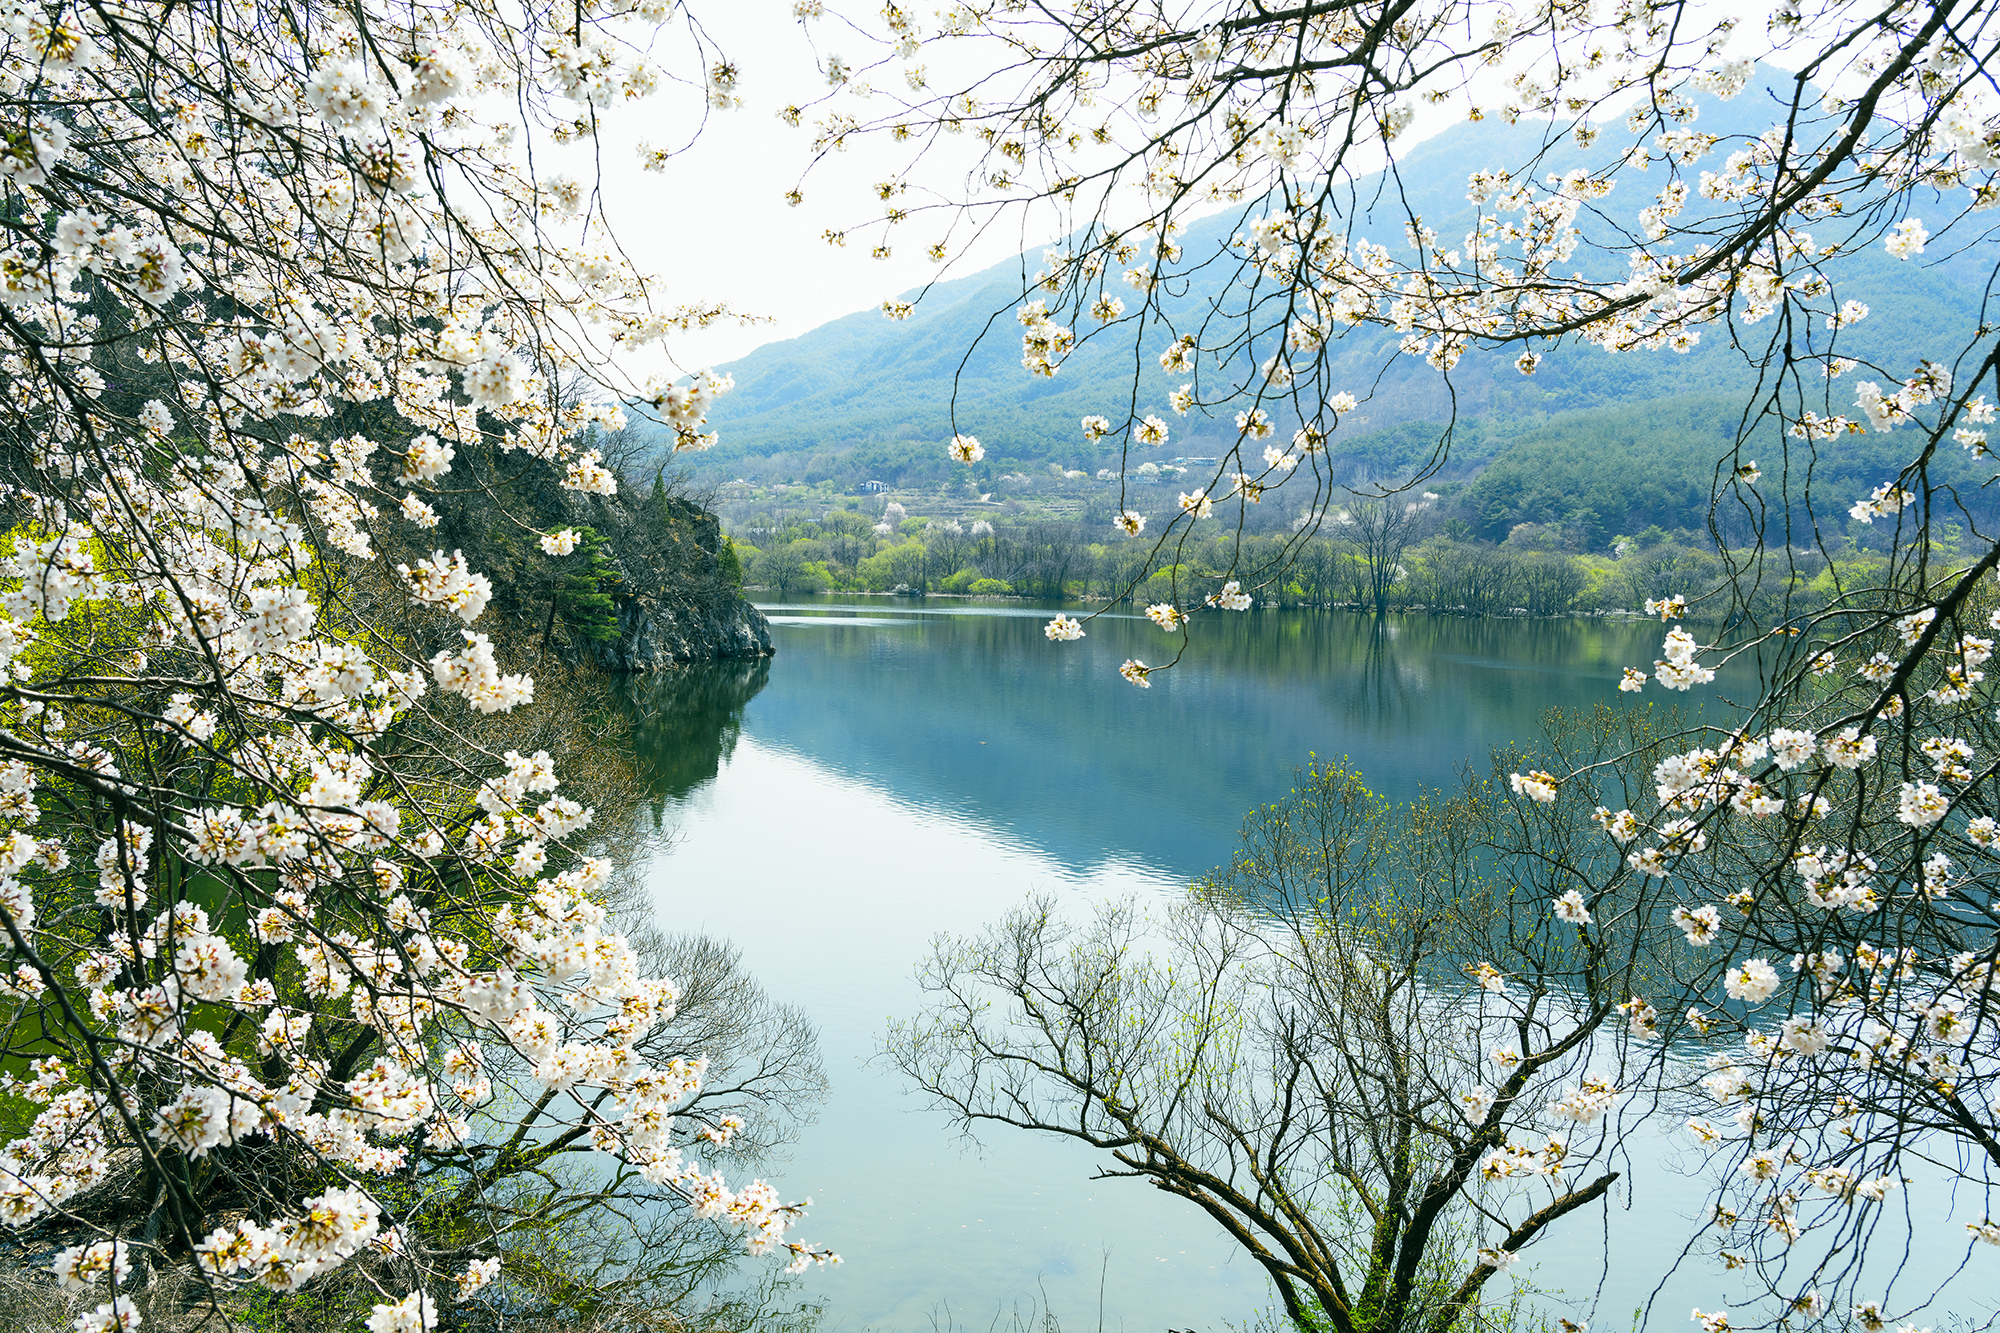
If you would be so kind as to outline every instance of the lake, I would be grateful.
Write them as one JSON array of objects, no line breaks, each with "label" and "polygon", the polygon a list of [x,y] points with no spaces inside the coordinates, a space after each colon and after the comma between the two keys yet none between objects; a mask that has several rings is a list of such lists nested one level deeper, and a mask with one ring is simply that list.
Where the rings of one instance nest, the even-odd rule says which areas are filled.
[{"label": "lake", "polygon": [[[1199,616],[1183,663],[1140,690],[1115,673],[1127,656],[1164,662],[1177,641],[1125,609],[1092,622],[1083,642],[1052,645],[1042,633],[1050,607],[828,596],[765,604],[779,652],[769,664],[713,664],[654,683],[640,740],[655,761],[662,816],[678,836],[648,869],[662,924],[733,940],[768,990],[816,1018],[832,1089],[828,1103],[774,1177],[785,1197],[814,1200],[800,1236],[840,1251],[846,1263],[803,1279],[835,1330],[987,1329],[999,1314],[1043,1303],[1069,1329],[1223,1329],[1275,1306],[1263,1274],[1191,1205],[1131,1180],[1091,1180],[1097,1158],[1083,1147],[1002,1129],[965,1143],[875,1055],[887,1020],[917,1009],[914,966],[937,932],[973,932],[1034,891],[1052,891],[1080,905],[1125,893],[1160,899],[1227,858],[1244,811],[1283,794],[1307,756],[1347,757],[1390,799],[1452,783],[1461,765],[1510,740],[1532,740],[1548,707],[1639,703],[1615,690],[1623,666],[1651,667],[1663,630],[1657,622],[1373,618],[1335,611]],[[1562,1293],[1562,1306],[1607,1333],[1656,1293],[1671,1327],[1738,1286],[1700,1259],[1665,1277],[1705,1204],[1686,1142],[1649,1138],[1606,1209],[1579,1216],[1528,1250],[1512,1273]],[[1755,677],[1741,667],[1714,685],[1723,696],[1754,697]],[[1637,1208],[1626,1187],[1635,1173],[1647,1176]]]}]

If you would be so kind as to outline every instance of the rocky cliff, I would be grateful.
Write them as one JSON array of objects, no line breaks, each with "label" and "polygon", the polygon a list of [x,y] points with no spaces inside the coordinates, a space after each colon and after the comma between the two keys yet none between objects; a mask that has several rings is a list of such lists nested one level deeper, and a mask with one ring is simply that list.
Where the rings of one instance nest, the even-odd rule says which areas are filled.
[{"label": "rocky cliff", "polygon": [[[553,468],[517,454],[493,453],[457,462],[453,472],[470,480],[463,503],[440,507],[441,525],[428,536],[432,546],[463,550],[470,564],[493,579],[497,630],[518,652],[545,653],[619,673],[642,673],[689,661],[760,658],[773,652],[768,622],[740,593],[740,571],[723,545],[716,516],[661,479],[605,497],[564,490]],[[580,550],[564,557],[548,557],[537,545],[540,532],[572,528],[591,538]]]},{"label": "rocky cliff", "polygon": [[[643,672],[692,661],[765,657],[773,653],[769,623],[721,571],[719,522],[712,513],[684,500],[655,496],[628,522],[622,538],[613,538],[608,549],[622,573],[621,587],[615,594],[618,637],[588,642],[592,658],[605,669],[620,672]],[[694,550],[686,560],[662,560],[653,548],[682,540],[691,540]],[[600,525],[611,521],[601,510],[596,519]],[[653,533],[637,530],[656,523]]]}]

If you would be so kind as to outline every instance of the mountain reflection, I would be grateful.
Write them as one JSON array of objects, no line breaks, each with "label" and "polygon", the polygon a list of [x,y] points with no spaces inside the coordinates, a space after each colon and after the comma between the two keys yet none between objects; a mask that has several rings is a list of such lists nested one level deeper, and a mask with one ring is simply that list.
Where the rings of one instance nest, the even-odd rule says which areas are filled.
[{"label": "mountain reflection", "polygon": [[[751,735],[885,790],[899,800],[1001,827],[1084,875],[1109,861],[1135,862],[1180,875],[1195,875],[1225,860],[1244,810],[1284,793],[1291,771],[1311,754],[1350,758],[1378,793],[1401,800],[1506,740],[1532,740],[1548,707],[1632,702],[1614,688],[1622,666],[1651,663],[1661,631],[1657,623],[1373,617],[1349,613],[1292,611],[1198,616],[1182,665],[1142,691],[1117,678],[1116,666],[1130,656],[1158,665],[1171,658],[1179,641],[1126,611],[1092,621],[1082,643],[1051,645],[1041,632],[1045,609],[825,597],[773,606],[779,652],[761,695],[762,674],[735,706]],[[722,748],[713,744],[698,757],[658,753],[664,771],[694,771],[683,790],[712,775]],[[681,731],[644,732],[644,744],[670,745]],[[728,711],[717,688],[715,713]]]}]

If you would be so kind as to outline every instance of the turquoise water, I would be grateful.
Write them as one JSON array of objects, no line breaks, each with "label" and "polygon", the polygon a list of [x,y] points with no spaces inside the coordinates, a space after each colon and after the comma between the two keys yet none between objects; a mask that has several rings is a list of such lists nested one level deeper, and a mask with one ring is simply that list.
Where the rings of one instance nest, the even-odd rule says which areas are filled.
[{"label": "turquoise water", "polygon": [[[1657,657],[1658,623],[1367,618],[1344,613],[1272,612],[1200,618],[1184,663],[1142,691],[1115,674],[1125,657],[1165,661],[1175,640],[1130,613],[1098,619],[1081,643],[1050,644],[1041,633],[1050,609],[830,596],[767,605],[779,653],[767,667],[715,666],[661,683],[643,739],[660,763],[661,814],[679,837],[649,870],[664,924],[730,938],[776,997],[805,1007],[819,1023],[832,1095],[776,1176],[786,1197],[815,1201],[800,1235],[841,1251],[846,1263],[805,1279],[836,1330],[988,1329],[997,1314],[1044,1301],[1066,1329],[1222,1329],[1272,1306],[1264,1276],[1195,1208],[1131,1180],[1094,1180],[1089,1150],[1008,1130],[964,1142],[875,1056],[886,1020],[917,1008],[913,967],[937,932],[973,932],[1034,891],[1053,891],[1079,906],[1114,895],[1162,896],[1226,858],[1244,810],[1282,794],[1308,754],[1348,757],[1391,799],[1452,782],[1461,765],[1508,741],[1533,737],[1548,707],[1633,702],[1614,688],[1621,668]],[[1662,1326],[1681,1327],[1689,1305],[1721,1306],[1724,1285],[1706,1260],[1666,1276],[1704,1206],[1685,1145],[1647,1137],[1607,1210],[1576,1218],[1530,1250],[1516,1269],[1605,1333],[1657,1293]],[[1716,690],[1747,696],[1755,681],[1724,675]],[[1637,1208],[1628,1187],[1635,1173],[1647,1177]]]}]

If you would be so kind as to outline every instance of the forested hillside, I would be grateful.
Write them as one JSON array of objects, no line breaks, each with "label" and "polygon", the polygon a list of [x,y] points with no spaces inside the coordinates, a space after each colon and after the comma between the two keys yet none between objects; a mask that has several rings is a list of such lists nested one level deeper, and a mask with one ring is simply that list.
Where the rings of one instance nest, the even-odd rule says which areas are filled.
[{"label": "forested hillside", "polygon": [[[1218,455],[1234,440],[1234,406],[1175,417],[1165,396],[1190,375],[1162,373],[1154,359],[1172,334],[1128,320],[1090,329],[1077,322],[1080,345],[1050,380],[1023,372],[1014,310],[1042,259],[1034,252],[905,297],[918,303],[906,323],[866,310],[757,351],[725,368],[737,381],[712,418],[723,442],[691,462],[703,479],[826,483],[846,491],[869,479],[927,490],[955,479],[942,445],[956,430],[979,436],[988,451],[971,480],[984,493],[1009,474],[1120,470],[1122,441],[1117,431],[1092,444],[1077,428],[1086,413],[1125,418],[1134,364],[1141,368],[1136,414],[1158,413],[1172,428],[1165,446],[1134,449],[1124,466]],[[1401,479],[1431,460],[1447,422],[1455,420],[1449,460],[1436,482],[1480,535],[1500,539],[1517,522],[1567,520],[1602,540],[1648,527],[1695,528],[1705,522],[1716,464],[1734,432],[1753,380],[1731,337],[1754,349],[1775,334],[1773,324],[1711,327],[1692,351],[1609,354],[1589,345],[1554,348],[1531,378],[1518,373],[1508,353],[1469,352],[1447,377],[1406,355],[1375,376],[1398,335],[1372,326],[1350,329],[1335,353],[1353,368],[1358,410],[1344,419],[1331,461],[1340,482]],[[1905,265],[1877,252],[1848,257],[1841,297],[1871,306],[1869,317],[1838,332],[1840,353],[1861,362],[1847,382],[1870,377],[1870,363],[1900,378],[1948,331],[1978,325],[1984,293],[1977,260],[1940,239],[1920,262]],[[1465,182],[1482,165],[1526,155],[1500,152],[1491,126],[1460,126],[1409,152],[1393,172],[1361,183],[1354,195],[1369,203],[1349,235],[1397,247],[1413,214],[1454,245],[1473,217]],[[1270,208],[1263,201],[1235,206],[1189,228],[1169,313],[1178,329],[1190,327],[1217,303],[1241,305],[1249,294],[1216,286],[1236,265],[1206,262]],[[1864,492],[1885,477],[1874,438],[1858,437],[1821,448],[1816,477],[1829,495]],[[1766,105],[1755,89],[1731,102],[1703,101],[1699,128],[1726,137],[1762,122]],[[1575,147],[1541,159],[1544,173],[1604,161],[1602,144],[1588,155]],[[1784,465],[1784,440],[1760,431],[1749,454],[1767,468]],[[1199,367],[1204,391],[1242,372],[1241,365]],[[1832,385],[1834,411],[1851,405],[1851,387]],[[1952,458],[1940,475],[1974,475]],[[1580,252],[1580,268],[1609,262]]]}]

